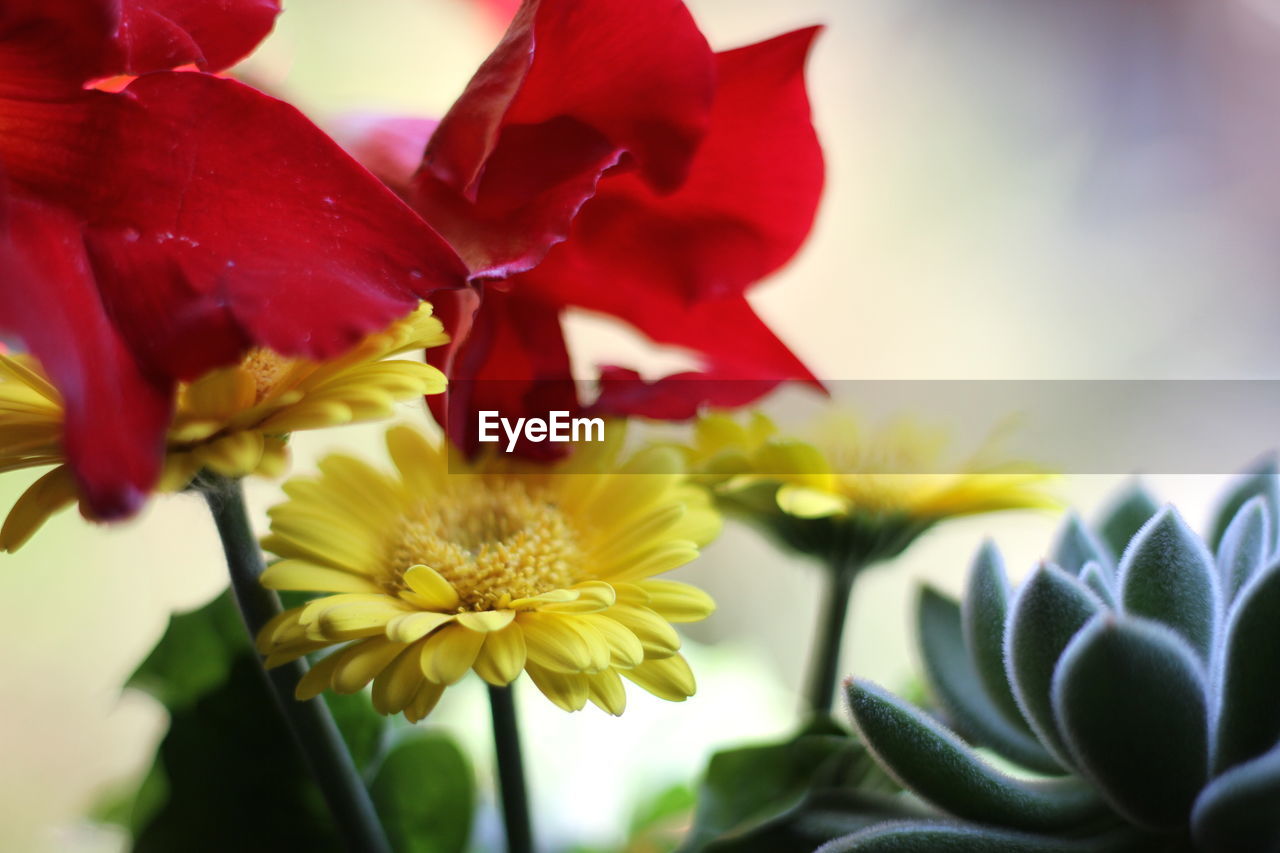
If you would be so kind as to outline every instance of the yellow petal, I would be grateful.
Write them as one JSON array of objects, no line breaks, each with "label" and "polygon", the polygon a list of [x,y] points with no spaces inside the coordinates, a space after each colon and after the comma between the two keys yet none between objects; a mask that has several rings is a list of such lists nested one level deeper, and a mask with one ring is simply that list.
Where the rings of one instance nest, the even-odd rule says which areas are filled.
[{"label": "yellow petal", "polygon": [[405,709],[405,716],[410,722],[415,723],[426,717],[438,702],[444,691],[444,686],[425,680],[413,699]]},{"label": "yellow petal", "polygon": [[390,456],[411,494],[418,498],[424,498],[436,493],[441,489],[447,466],[443,455],[436,450],[420,432],[408,426],[397,426],[387,430],[386,441]]},{"label": "yellow petal", "polygon": [[398,616],[387,623],[386,632],[387,637],[395,642],[411,643],[421,639],[442,626],[454,620],[454,615],[432,612],[414,612]]},{"label": "yellow petal", "polygon": [[332,683],[335,691],[341,693],[354,693],[359,691],[392,662],[405,647],[403,644],[393,643],[381,636],[355,643],[343,651],[334,668]]},{"label": "yellow petal", "polygon": [[697,558],[699,551],[694,542],[677,540],[664,542],[651,548],[646,552],[631,555],[623,560],[612,560],[601,565],[598,570],[599,577],[612,582],[631,581],[641,579],[666,572],[683,565]]},{"label": "yellow petal", "polygon": [[577,601],[581,593],[573,589],[556,589],[539,595],[514,599],[507,606],[514,608],[540,608],[544,605]]},{"label": "yellow petal", "polygon": [[604,581],[589,581],[573,585],[570,591],[578,593],[576,600],[565,602],[551,602],[538,608],[544,612],[575,613],[590,613],[606,609],[615,603],[617,596],[612,586]]},{"label": "yellow petal", "polygon": [[0,551],[15,552],[55,513],[75,502],[78,494],[74,478],[67,466],[59,466],[40,477],[24,492],[9,513],[0,531]]},{"label": "yellow petal", "polygon": [[589,675],[589,696],[591,701],[603,710],[614,716],[619,716],[624,712],[626,705],[626,694],[624,686],[617,672],[611,669],[595,674]]},{"label": "yellow petal", "polygon": [[436,571],[424,565],[416,565],[409,568],[403,575],[403,579],[415,595],[413,599],[415,604],[428,609],[444,611],[456,608],[460,600],[457,592],[451,583]]},{"label": "yellow petal", "polygon": [[300,591],[346,593],[379,593],[381,589],[366,576],[330,567],[316,565],[305,561],[288,559],[278,561],[267,567],[261,578],[261,583],[268,588],[281,591]]},{"label": "yellow petal", "polygon": [[583,617],[604,638],[610,649],[612,666],[628,668],[636,666],[644,660],[645,652],[643,645],[634,633],[620,623],[614,620],[606,613],[590,614]]},{"label": "yellow petal", "polygon": [[844,515],[849,509],[848,501],[841,496],[827,492],[801,486],[782,486],[778,491],[776,497],[777,504],[782,511],[796,517],[810,519]]},{"label": "yellow petal", "polygon": [[484,645],[474,664],[475,671],[486,681],[496,686],[504,686],[510,683],[520,674],[526,663],[527,651],[524,634],[519,625],[512,624],[502,630],[490,633],[486,636]]},{"label": "yellow petal", "polygon": [[610,659],[609,647],[600,633],[593,630],[585,630],[575,624],[573,616],[566,614],[546,614],[535,611],[520,613],[518,623],[524,632],[530,660],[543,667],[564,672],[584,672],[597,671],[607,666]]},{"label": "yellow petal", "polygon": [[264,439],[262,434],[256,431],[239,431],[196,448],[194,453],[204,466],[219,474],[229,477],[242,477],[254,472],[262,456],[264,448]]},{"label": "yellow petal", "polygon": [[568,673],[553,671],[528,661],[525,668],[536,686],[549,699],[560,708],[570,712],[580,710],[584,707],[589,695],[589,683],[587,675],[579,673]]},{"label": "yellow petal", "polygon": [[421,650],[418,645],[412,645],[403,649],[393,661],[375,677],[371,697],[375,709],[381,714],[395,714],[405,709],[413,700],[419,689],[425,682],[419,662]]},{"label": "yellow petal", "polygon": [[636,584],[649,595],[648,607],[669,622],[694,622],[704,619],[715,611],[715,603],[707,593],[691,585],[667,580],[645,580]]},{"label": "yellow petal", "polygon": [[311,639],[328,641],[351,639],[385,633],[387,624],[396,617],[411,611],[407,605],[397,599],[384,595],[341,594],[327,597],[305,606],[300,622],[308,629],[307,634]]},{"label": "yellow petal", "polygon": [[511,624],[515,617],[515,611],[509,610],[501,610],[497,611],[465,612],[458,614],[456,618],[459,624],[470,630],[482,633],[501,631]]},{"label": "yellow petal", "polygon": [[319,660],[301,678],[295,688],[295,698],[300,701],[306,701],[314,698],[332,686],[332,676],[343,651],[339,649]]},{"label": "yellow petal", "polygon": [[682,701],[695,694],[696,684],[693,674],[684,658],[678,654],[673,656],[656,660],[647,660],[639,666],[629,670],[623,670],[621,674],[641,687],[660,698],[670,701]]},{"label": "yellow petal", "polygon": [[420,666],[425,677],[434,682],[445,685],[453,684],[460,680],[473,665],[487,636],[453,624],[443,628],[428,638],[423,645],[420,656]]},{"label": "yellow petal", "polygon": [[621,624],[635,634],[644,648],[646,657],[663,657],[673,654],[680,648],[681,642],[679,636],[671,625],[657,613],[650,608],[625,605],[618,605],[608,611],[607,615]]}]

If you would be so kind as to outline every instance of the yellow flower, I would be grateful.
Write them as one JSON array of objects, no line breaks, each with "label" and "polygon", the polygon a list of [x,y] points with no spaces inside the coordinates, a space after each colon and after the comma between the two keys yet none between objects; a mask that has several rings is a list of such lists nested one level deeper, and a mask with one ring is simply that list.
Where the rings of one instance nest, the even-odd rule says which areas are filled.
[{"label": "yellow flower", "polygon": [[[391,416],[396,403],[443,391],[446,378],[435,368],[418,361],[390,357],[443,344],[449,339],[425,302],[418,310],[379,333],[370,336],[338,358],[322,362],[286,358],[265,350],[252,351],[238,364],[210,372],[178,389],[174,419],[167,434],[165,465],[156,491],[179,492],[203,469],[232,478],[255,474],[278,477],[288,465],[288,433]],[[26,355],[0,356],[0,472],[54,465],[19,498],[0,530],[0,550],[15,551],[53,514],[78,500],[76,485],[62,450],[63,409],[60,398],[35,359]]]},{"label": "yellow flower", "polygon": [[691,561],[719,531],[719,517],[705,491],[686,480],[678,453],[654,447],[621,462],[616,428],[607,443],[580,446],[568,460],[548,467],[515,471],[482,461],[470,466],[406,426],[389,430],[386,440],[398,473],[388,475],[345,455],[334,455],[321,462],[319,477],[290,480],[284,488],[291,499],[271,510],[272,531],[262,544],[283,559],[268,567],[262,582],[271,589],[327,594],[280,615],[259,634],[259,649],[272,667],[326,647],[340,646],[318,662],[298,684],[297,698],[308,699],[327,689],[350,694],[373,682],[373,704],[383,714],[403,713],[414,722],[428,715],[445,689],[472,670],[492,685],[507,685],[524,671],[550,700],[565,710],[580,710],[588,700],[615,716],[626,706],[622,677],[666,700],[683,701],[696,687],[671,623],[702,620],[715,608],[708,595],[689,585],[653,577]]},{"label": "yellow flower", "polygon": [[730,507],[766,523],[794,548],[830,553],[835,538],[840,548],[860,548],[864,559],[882,559],[897,553],[928,527],[945,518],[1019,508],[1056,508],[1060,503],[1044,489],[1050,476],[1025,464],[989,460],[983,451],[967,459],[948,458],[946,435],[903,420],[873,432],[848,415],[833,415],[817,430],[814,442],[783,435],[768,417],[754,412],[744,424],[723,413],[709,413],[698,420],[692,444],[684,449],[690,468]]}]

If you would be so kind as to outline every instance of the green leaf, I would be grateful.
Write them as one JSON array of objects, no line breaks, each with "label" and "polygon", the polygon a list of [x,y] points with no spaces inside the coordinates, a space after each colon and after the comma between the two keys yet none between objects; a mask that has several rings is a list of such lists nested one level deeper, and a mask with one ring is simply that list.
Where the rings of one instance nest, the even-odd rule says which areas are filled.
[{"label": "green leaf", "polygon": [[1280,801],[1280,745],[1263,756],[1233,768],[1216,779],[1205,788],[1195,804],[1192,816],[1192,832],[1199,849],[1219,853],[1255,853],[1280,849],[1280,811],[1275,807]]},{"label": "green leaf", "polygon": [[1261,754],[1280,741],[1280,564],[1275,564],[1259,575],[1244,589],[1229,616],[1225,634],[1224,650],[1220,673],[1220,703],[1215,742],[1214,767],[1220,771]]},{"label": "green leaf", "polygon": [[305,849],[309,851],[336,851],[340,849],[329,815],[297,752],[292,737],[277,712],[255,659],[246,653],[233,660],[225,683],[175,711],[156,761],[167,782],[168,798],[137,831],[134,853],[165,853],[176,850],[215,853],[237,850]]},{"label": "green leaf", "polygon": [[148,692],[171,710],[184,708],[197,698],[222,684],[229,672],[234,658],[250,648],[246,632],[230,592],[226,591],[206,605],[194,611],[172,616],[162,639],[132,675],[125,686]]},{"label": "green leaf", "polygon": [[1110,572],[1114,567],[1115,561],[1108,547],[1104,544],[1085,526],[1080,517],[1072,510],[1067,516],[1052,553],[1051,562],[1073,575],[1078,575],[1086,564],[1094,562]]},{"label": "green leaf", "polygon": [[871,751],[893,777],[919,796],[952,815],[973,821],[1030,830],[1058,830],[1083,826],[1105,814],[1105,809],[1092,791],[1073,778],[1032,781],[1016,779],[998,771],[982,761],[961,740],[920,711],[878,687],[863,681],[855,681],[849,688],[850,705],[856,728]]},{"label": "green leaf", "polygon": [[1272,539],[1269,549],[1274,549],[1276,544],[1275,537],[1280,536],[1280,479],[1275,458],[1267,458],[1242,475],[1228,488],[1213,518],[1210,529],[1209,546],[1216,551],[1230,523],[1246,503],[1254,497],[1263,498]]},{"label": "green leaf", "polygon": [[703,851],[714,841],[746,836],[770,822],[786,815],[802,803],[813,791],[881,791],[894,789],[893,783],[883,775],[862,745],[827,722],[815,725],[788,741],[724,751],[713,755],[699,790],[693,828],[682,850]]},{"label": "green leaf", "polygon": [[438,732],[405,728],[382,762],[370,787],[370,792],[393,847],[399,853],[458,853],[466,849],[475,809],[473,776],[469,763],[452,739]]},{"label": "green leaf", "polygon": [[1111,577],[1105,573],[1096,562],[1090,562],[1084,566],[1079,575],[1081,582],[1100,599],[1102,603],[1111,608],[1116,607],[1115,591],[1112,586]]},{"label": "green leaf", "polygon": [[1072,758],[1059,731],[1052,704],[1051,691],[1054,672],[1062,653],[1076,634],[1104,605],[1077,580],[1055,566],[1043,564],[1035,569],[1019,590],[1013,605],[1006,640],[1006,661],[1009,679],[1023,711],[1042,744],[1066,766],[1071,766]]},{"label": "green leaf", "polygon": [[1160,512],[1138,533],[1125,556],[1120,569],[1120,598],[1125,612],[1162,623],[1183,636],[1204,660],[1208,660],[1213,643],[1218,610],[1218,587],[1216,566],[1200,538],[1189,528],[1175,509],[1169,506]]},{"label": "green leaf", "polygon": [[1244,504],[1228,526],[1217,549],[1217,563],[1222,589],[1222,603],[1224,607],[1229,607],[1250,578],[1264,566],[1269,555],[1271,538],[1265,499],[1255,496]]},{"label": "green leaf", "polygon": [[1132,539],[1142,527],[1159,509],[1159,504],[1141,484],[1135,481],[1115,502],[1103,515],[1096,526],[1102,541],[1106,543],[1113,554],[1118,558],[1122,556]]},{"label": "green leaf", "polygon": [[1064,770],[1033,738],[1009,722],[986,692],[965,647],[960,605],[928,585],[922,587],[917,607],[918,628],[927,677],[933,693],[955,728],[970,741],[992,748],[1007,758],[1030,769],[1049,774],[1061,774]]},{"label": "green leaf", "polygon": [[378,714],[374,709],[368,693],[364,691],[352,694],[340,694],[329,691],[322,695],[340,731],[357,768],[366,773],[386,751],[391,732],[399,726],[398,718],[389,719]]},{"label": "green leaf", "polygon": [[829,790],[812,792],[798,805],[779,816],[743,834],[713,841],[703,849],[708,853],[810,853],[820,844],[862,829],[896,819],[922,816],[921,809],[901,795],[895,796],[871,792]]},{"label": "green leaf", "polygon": [[1136,824],[1155,829],[1174,829],[1186,825],[1192,803],[1208,777],[1207,697],[1201,665],[1184,639],[1159,623],[1105,613],[1098,616],[1076,636],[1062,656],[1053,684],[1053,707],[1077,763],[1097,785],[1114,807]]},{"label": "green leaf", "polygon": [[1155,848],[1136,847],[1129,836],[1102,836],[1072,839],[1012,832],[1000,829],[937,821],[914,821],[884,824],[832,842],[820,848],[816,853],[1117,853]]},{"label": "green leaf", "polygon": [[964,642],[984,692],[999,710],[1004,720],[1027,736],[1032,734],[1021,715],[1009,684],[1004,663],[1004,635],[1009,603],[1010,588],[1002,558],[992,542],[988,540],[980,550],[971,568],[961,611]]}]

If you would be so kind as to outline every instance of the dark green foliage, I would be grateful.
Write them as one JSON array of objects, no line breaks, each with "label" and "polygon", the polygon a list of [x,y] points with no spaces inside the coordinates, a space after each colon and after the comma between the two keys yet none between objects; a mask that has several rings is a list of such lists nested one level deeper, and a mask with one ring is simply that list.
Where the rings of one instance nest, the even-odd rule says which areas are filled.
[{"label": "dark green foliage", "polygon": [[[1029,727],[1041,751],[1056,756],[1069,775],[1036,781],[1002,773],[926,713],[870,684],[854,682],[848,694],[858,732],[888,772],[951,820],[919,819],[871,826],[826,845],[821,853],[978,853],[1195,851],[1199,853],[1280,853],[1280,565],[1276,553],[1276,473],[1265,467],[1234,483],[1215,518],[1211,540],[1217,560],[1171,507],[1157,512],[1144,492],[1131,491],[1103,521],[1100,538],[1092,536],[1074,518],[1067,521],[1054,554],[1067,565],[1041,564],[1011,596],[988,546],[974,564],[963,605],[927,588],[920,597],[920,638],[932,690],[960,735],[1030,770],[1041,770],[1011,734]],[[1003,612],[1004,682],[992,678],[993,620]],[[1123,559],[1113,573],[1099,540]],[[1021,720],[1010,720],[1006,692],[1014,697]]]},{"label": "dark green foliage", "polygon": [[[284,850],[339,851],[341,847],[324,803],[279,712],[230,596],[225,594],[198,611],[174,616],[164,637],[128,682],[163,701],[171,714],[170,727],[157,752],[154,765],[134,795],[113,804],[105,816],[133,831],[135,851],[270,853]],[[398,853],[461,853],[466,847],[474,809],[472,771],[454,743],[441,734],[398,724],[376,714],[365,694],[325,697],[358,767],[366,774],[377,810]]]}]

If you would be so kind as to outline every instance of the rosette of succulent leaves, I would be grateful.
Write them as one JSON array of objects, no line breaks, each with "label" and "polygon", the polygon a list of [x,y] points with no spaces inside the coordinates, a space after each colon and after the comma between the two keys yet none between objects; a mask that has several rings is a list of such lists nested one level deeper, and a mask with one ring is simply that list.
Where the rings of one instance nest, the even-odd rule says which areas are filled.
[{"label": "rosette of succulent leaves", "polygon": [[1070,516],[1051,555],[1014,588],[994,545],[985,545],[972,564],[962,602],[931,588],[923,588],[918,607],[919,637],[935,707],[929,713],[866,681],[852,680],[846,687],[855,727],[882,767],[908,790],[938,812],[938,817],[883,824],[828,843],[821,853],[977,853],[1053,853],[1057,851],[1194,851],[1256,853],[1280,850],[1280,571],[1277,475],[1270,464],[1236,480],[1220,502],[1206,539],[1196,534],[1171,505],[1161,509],[1139,485],[1130,489],[1092,530]]}]

